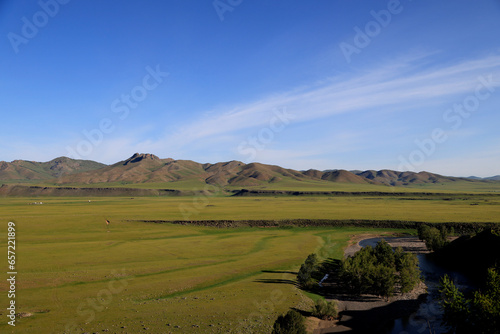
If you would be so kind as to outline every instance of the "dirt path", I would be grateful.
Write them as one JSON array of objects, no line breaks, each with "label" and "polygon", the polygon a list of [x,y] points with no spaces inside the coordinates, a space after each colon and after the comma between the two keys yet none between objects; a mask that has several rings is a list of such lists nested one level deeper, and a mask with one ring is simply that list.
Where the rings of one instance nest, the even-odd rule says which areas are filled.
[{"label": "dirt path", "polygon": [[352,256],[358,251],[362,248],[359,244],[360,241],[367,239],[378,237],[382,236],[381,235],[371,234],[360,234],[358,235],[354,235],[349,241],[349,245],[344,251],[344,257]]}]

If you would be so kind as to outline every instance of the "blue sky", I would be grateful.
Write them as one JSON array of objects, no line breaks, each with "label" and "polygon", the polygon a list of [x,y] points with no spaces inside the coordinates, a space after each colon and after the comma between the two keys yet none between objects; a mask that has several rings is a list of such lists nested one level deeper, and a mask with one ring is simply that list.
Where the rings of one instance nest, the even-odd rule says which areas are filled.
[{"label": "blue sky", "polygon": [[47,161],[61,155],[110,163],[125,159],[136,152],[153,153],[163,158],[187,159],[203,162],[238,160],[245,162],[257,161],[297,169],[376,169],[423,170],[455,176],[490,176],[500,173],[500,1],[441,1],[421,0],[359,1],[211,0],[117,1],[45,0],[28,2],[5,0],[0,2],[0,103],[2,119],[0,138],[0,160],[10,161],[16,159]]}]

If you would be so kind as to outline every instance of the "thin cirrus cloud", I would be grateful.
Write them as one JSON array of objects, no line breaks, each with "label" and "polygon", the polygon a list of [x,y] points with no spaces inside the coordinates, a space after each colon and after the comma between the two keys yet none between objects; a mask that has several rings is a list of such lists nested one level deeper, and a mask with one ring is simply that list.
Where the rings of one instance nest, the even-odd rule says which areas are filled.
[{"label": "thin cirrus cloud", "polygon": [[[420,69],[413,59],[405,60],[359,75],[353,74],[349,77],[333,78],[327,83],[318,84],[308,88],[304,87],[281,93],[256,101],[224,109],[211,111],[210,115],[185,125],[176,132],[165,136],[161,140],[160,146],[167,144],[171,147],[180,148],[194,142],[214,136],[236,132],[240,130],[265,126],[273,115],[273,110],[285,107],[288,113],[293,115],[293,123],[315,120],[344,113],[348,113],[388,106],[400,106],[405,109],[423,104],[428,105],[434,103],[441,104],[457,94],[472,93],[479,82],[478,77],[492,76],[496,86],[500,86],[500,63],[500,56],[488,56],[483,58],[470,60],[437,69]],[[450,103],[458,100],[454,98]]]},{"label": "thin cirrus cloud", "polygon": [[[406,141],[411,145],[417,133],[429,133],[434,127],[417,128],[406,121],[407,115],[437,113],[440,120],[445,109],[472,93],[479,82],[477,78],[492,76],[495,86],[500,86],[500,56],[487,56],[433,68],[432,59],[435,53],[419,56],[413,56],[393,61],[388,65],[384,64],[363,72],[354,72],[327,79],[309,86],[304,86],[271,95],[264,98],[234,106],[217,108],[202,112],[198,119],[177,126],[177,131],[163,133],[153,138],[148,135],[148,131],[140,133],[134,130],[125,136],[118,133],[102,142],[88,158],[110,163],[123,159],[125,154],[137,151],[154,153],[162,157],[197,160],[218,157],[229,160],[242,158],[237,149],[239,144],[246,139],[249,133],[256,133],[268,126],[271,118],[275,117],[275,112],[285,111],[291,115],[290,124],[268,147],[258,152],[257,159],[262,162],[280,165],[286,163],[289,167],[318,168],[311,159],[318,159],[322,167],[335,166],[336,162],[350,152],[356,151],[370,142],[370,151],[395,160],[386,162],[388,167],[395,163],[398,155],[405,152],[388,152],[387,142]],[[342,148],[341,152],[330,145],[318,145],[318,138],[308,133],[300,133],[293,138],[293,132],[303,124],[320,123],[333,118],[337,124],[351,121],[361,113],[375,113],[377,109],[393,114],[395,121],[391,124],[382,124],[376,131],[392,138],[380,138],[374,143],[372,129],[348,129],[357,136],[344,140],[335,140]],[[395,127],[410,127],[403,135],[394,131]],[[357,167],[357,162],[353,160],[351,168]],[[307,160],[312,165],[305,166]]]}]

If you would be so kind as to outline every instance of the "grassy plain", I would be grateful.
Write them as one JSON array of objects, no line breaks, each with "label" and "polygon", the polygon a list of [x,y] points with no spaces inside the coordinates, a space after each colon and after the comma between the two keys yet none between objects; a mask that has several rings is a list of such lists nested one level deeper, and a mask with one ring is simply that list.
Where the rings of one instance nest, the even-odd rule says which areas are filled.
[{"label": "grassy plain", "polygon": [[[6,309],[8,301],[6,280],[0,280],[0,333],[60,333],[73,327],[75,333],[108,331],[119,333],[184,333],[188,332],[211,333],[247,331],[268,332],[277,315],[285,312],[291,307],[305,308],[311,301],[292,284],[298,268],[308,254],[318,252],[324,257],[341,257],[342,251],[353,234],[368,232],[357,228],[244,228],[222,229],[207,227],[146,223],[140,220],[172,220],[183,219],[181,208],[191,208],[191,220],[218,219],[297,219],[301,218],[407,220],[436,222],[455,221],[469,221],[500,222],[500,197],[474,195],[452,199],[433,198],[323,196],[299,197],[232,197],[210,196],[193,197],[83,198],[3,198],[0,202],[0,218],[3,228],[0,248],[7,249],[7,221],[16,222],[17,260],[16,312],[30,312],[32,316],[18,319],[15,329],[7,325]],[[367,230],[371,233],[390,232],[390,230]],[[28,205],[36,201],[43,201],[44,205]],[[5,259],[3,267],[4,274],[8,271]],[[109,219],[112,223],[107,227],[104,219]]]},{"label": "grassy plain", "polygon": [[[441,222],[453,221],[464,222],[500,222],[500,196],[481,195],[442,196],[375,196],[276,196],[254,197],[189,196],[169,197],[141,197],[129,198],[107,197],[85,198],[5,198],[0,201],[4,219],[15,219],[19,217],[50,219],[101,215],[102,220],[106,217],[113,220],[180,220],[184,218],[183,211],[190,213],[190,220],[232,219],[237,220],[260,219],[344,219],[399,220]],[[42,200],[44,205],[39,206],[26,204]],[[40,225],[45,229],[45,224]],[[92,202],[88,203],[89,198]]]},{"label": "grassy plain", "polygon": [[[500,188],[498,182],[473,182],[465,180],[443,183],[418,183],[410,184],[404,187],[395,187],[383,185],[346,183],[338,182],[328,182],[317,180],[295,180],[290,178],[286,178],[278,182],[262,182],[261,185],[247,186],[233,186],[229,185],[220,187],[220,190],[238,190],[244,188],[248,189],[267,190],[319,191],[336,191],[357,192],[361,191],[372,192],[413,192],[417,191],[426,192],[443,192],[447,193],[460,192],[476,192],[495,193],[500,194]],[[65,184],[62,186],[85,187],[104,187],[154,189],[171,189],[185,191],[201,190],[207,186],[203,179],[189,179],[185,180],[168,182],[149,182],[141,183],[119,182],[97,183],[85,184],[81,183]],[[60,184],[47,182],[33,181],[24,185],[56,186],[61,186]]]}]

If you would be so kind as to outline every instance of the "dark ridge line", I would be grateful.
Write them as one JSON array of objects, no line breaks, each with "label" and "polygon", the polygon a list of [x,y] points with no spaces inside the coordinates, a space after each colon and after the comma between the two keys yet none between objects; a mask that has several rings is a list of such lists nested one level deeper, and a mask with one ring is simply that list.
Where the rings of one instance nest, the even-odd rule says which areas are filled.
[{"label": "dark ridge line", "polygon": [[350,196],[388,196],[386,197],[395,196],[435,196],[446,197],[477,196],[500,196],[500,193],[448,193],[426,192],[390,192],[368,191],[355,191],[351,192],[347,191],[310,191],[276,190],[255,190],[241,189],[239,190],[232,190],[232,196],[261,196],[284,195],[296,196],[313,195],[327,195]]},{"label": "dark ridge line", "polygon": [[37,196],[56,197],[70,197],[93,196],[110,196],[114,197],[127,196],[137,196],[142,197],[151,196],[155,197],[164,196],[178,196],[195,195],[197,194],[171,189],[152,189],[136,188],[114,187],[85,187],[53,186],[38,186],[16,185],[2,184],[0,187],[0,196],[11,197]]},{"label": "dark ridge line", "polygon": [[286,219],[282,220],[128,220],[134,222],[141,222],[163,224],[168,223],[172,224],[185,225],[202,226],[222,228],[259,227],[263,228],[274,227],[282,228],[301,227],[351,227],[374,228],[407,229],[416,229],[421,225],[426,225],[438,227],[443,226],[449,228],[453,227],[456,233],[464,234],[465,233],[475,232],[487,228],[492,228],[500,226],[500,222],[427,222],[415,221],[393,220],[358,220],[354,219],[350,220],[318,219]]},{"label": "dark ridge line", "polygon": [[[132,196],[147,197],[176,196],[210,196],[211,192],[188,190],[180,190],[164,188],[157,189],[153,188],[106,187],[49,186],[24,185],[10,184],[2,184],[0,187],[0,196],[14,197],[31,196],[52,196],[56,197],[75,196]],[[396,197],[403,198],[416,197],[417,199],[428,198],[442,198],[443,200],[460,199],[467,199],[475,197],[500,197],[500,193],[448,193],[426,192],[392,192],[370,191],[305,191],[283,190],[256,190],[241,189],[237,190],[224,190],[232,194],[230,196],[331,196],[363,196]]]}]

